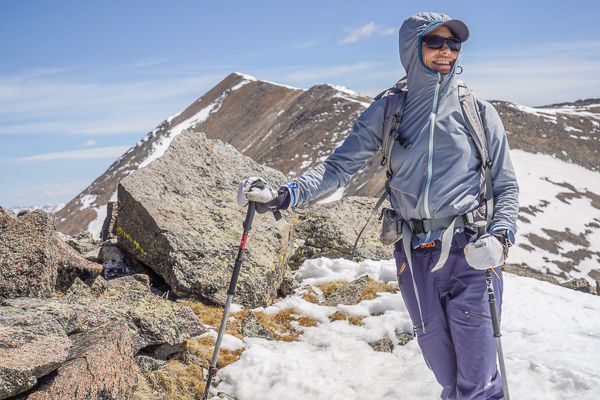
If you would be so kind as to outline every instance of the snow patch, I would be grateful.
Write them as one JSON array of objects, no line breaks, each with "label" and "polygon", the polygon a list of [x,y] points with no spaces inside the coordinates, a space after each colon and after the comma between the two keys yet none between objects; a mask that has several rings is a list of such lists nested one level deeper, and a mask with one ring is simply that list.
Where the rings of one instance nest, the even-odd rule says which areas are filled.
[{"label": "snow patch", "polygon": [[107,205],[105,204],[98,207],[92,208],[92,211],[96,212],[96,218],[90,222],[87,229],[93,236],[94,240],[100,240],[100,235],[104,221],[107,215]]},{"label": "snow patch", "polygon": [[82,197],[80,201],[81,204],[80,211],[91,207],[91,206],[96,200],[98,196],[97,195],[87,194]]},{"label": "snow patch", "polygon": [[[438,399],[442,389],[427,366],[415,339],[400,347],[395,333],[412,331],[412,324],[401,293],[384,293],[374,300],[366,300],[352,306],[325,307],[307,302],[295,294],[264,310],[268,315],[287,309],[315,318],[318,323],[315,327],[297,327],[301,334],[296,342],[271,341],[258,338],[244,338],[246,348],[238,361],[220,370],[217,376],[217,389],[236,396],[239,400],[320,399],[344,400],[353,399]],[[538,400],[557,399],[594,400],[600,391],[600,312],[600,297],[586,294],[529,278],[504,273],[504,294],[502,316],[502,341],[511,394],[516,399]],[[307,274],[301,283],[307,285],[314,274],[324,281],[341,279],[351,280],[360,274],[359,264],[344,260],[317,259],[308,261],[298,270]],[[385,282],[390,277],[395,280],[394,261],[368,261],[369,275]],[[363,316],[362,325],[353,325],[346,321],[329,321],[328,316],[338,310],[348,315]],[[375,352],[367,343],[386,337],[395,345],[392,353]]]}]

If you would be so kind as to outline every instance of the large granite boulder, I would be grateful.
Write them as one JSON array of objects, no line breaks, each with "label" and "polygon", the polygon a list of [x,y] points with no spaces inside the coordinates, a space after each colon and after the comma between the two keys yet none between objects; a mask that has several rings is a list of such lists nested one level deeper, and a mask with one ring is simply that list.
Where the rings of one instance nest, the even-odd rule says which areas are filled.
[{"label": "large granite boulder", "polygon": [[[349,197],[329,203],[312,205],[311,207],[297,210],[297,214],[293,228],[293,237],[297,248],[290,260],[291,269],[297,268],[307,259],[322,257],[333,258],[345,258],[349,259],[358,234],[364,226],[378,199],[365,197]],[[381,224],[376,215],[366,227],[358,244],[355,256],[356,261],[365,259],[380,260],[393,258],[393,246],[385,246],[379,240]]]},{"label": "large granite boulder", "polygon": [[[260,165],[218,140],[207,140],[203,133],[185,131],[174,138],[164,155],[121,181],[118,190],[119,207],[116,225],[119,246],[161,275],[177,295],[183,297],[202,297],[223,305],[241,238],[246,209],[239,208],[236,201],[237,189],[239,182],[248,177],[263,176],[276,188],[286,180],[282,173]],[[255,216],[234,301],[250,307],[270,305],[276,297],[287,269],[289,228],[285,218],[277,222],[269,213]]]},{"label": "large granite boulder", "polygon": [[53,294],[57,277],[57,245],[54,227],[54,215],[41,210],[37,210],[25,214],[20,217],[8,222],[0,232],[0,297],[11,298],[22,296],[37,297],[49,297]]},{"label": "large granite boulder", "polygon": [[23,400],[67,399],[72,400],[125,400],[131,398],[137,381],[131,337],[131,333],[125,321],[115,321],[89,330],[85,332],[71,337],[73,344],[69,352],[68,360],[57,369],[57,374],[51,377],[42,385],[23,396]]},{"label": "large granite boulder", "polygon": [[131,343],[134,353],[149,346],[165,345],[176,346],[195,336],[203,334],[207,330],[189,307],[153,295],[149,290],[147,281],[137,276],[121,278],[106,282],[107,289],[99,298],[87,297],[70,293],[66,296],[47,299],[21,298],[3,300],[2,305],[29,312],[41,312],[52,317],[69,336],[116,321],[124,320],[131,331]]},{"label": "large granite boulder", "polygon": [[90,286],[102,270],[102,265],[88,261],[69,247],[58,237],[54,227],[54,214],[39,210],[21,214],[18,218],[10,220],[0,230],[0,298],[31,297],[46,298],[51,296],[56,291],[65,292],[78,277]]},{"label": "large granite boulder", "polygon": [[71,342],[62,328],[52,317],[36,310],[23,310],[11,307],[0,307],[0,399],[5,399],[32,388],[37,382],[39,378],[58,368],[67,358]]}]

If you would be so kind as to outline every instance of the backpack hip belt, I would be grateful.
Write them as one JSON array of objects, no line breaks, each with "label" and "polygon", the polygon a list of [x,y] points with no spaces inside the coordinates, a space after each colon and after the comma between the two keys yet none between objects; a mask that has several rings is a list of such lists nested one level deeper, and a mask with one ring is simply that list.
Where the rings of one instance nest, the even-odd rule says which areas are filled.
[{"label": "backpack hip belt", "polygon": [[411,229],[413,235],[423,234],[448,228],[455,219],[454,228],[458,228],[471,225],[475,222],[475,212],[469,212],[462,215],[435,219],[426,219],[405,221]]}]

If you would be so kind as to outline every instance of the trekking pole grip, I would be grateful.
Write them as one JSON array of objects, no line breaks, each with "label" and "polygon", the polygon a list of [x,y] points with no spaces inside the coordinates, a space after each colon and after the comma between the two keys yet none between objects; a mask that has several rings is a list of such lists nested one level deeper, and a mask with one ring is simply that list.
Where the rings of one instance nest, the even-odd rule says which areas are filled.
[{"label": "trekking pole grip", "polygon": [[491,269],[487,269],[486,272],[486,278],[488,290],[488,301],[490,306],[490,310],[493,329],[493,335],[496,339],[502,336],[500,332],[500,326],[498,314],[496,305],[496,301],[492,286]]}]

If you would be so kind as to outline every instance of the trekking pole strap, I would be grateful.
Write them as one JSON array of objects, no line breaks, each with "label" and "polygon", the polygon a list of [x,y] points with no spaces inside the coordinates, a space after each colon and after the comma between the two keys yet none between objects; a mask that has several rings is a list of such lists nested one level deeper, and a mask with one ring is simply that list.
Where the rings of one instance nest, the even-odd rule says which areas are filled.
[{"label": "trekking pole strap", "polygon": [[376,204],[367,220],[365,224],[359,233],[356,240],[352,250],[350,260],[353,261],[357,246],[359,240],[363,232],[373,216],[377,214],[378,210],[388,196],[388,193],[386,189]]}]

